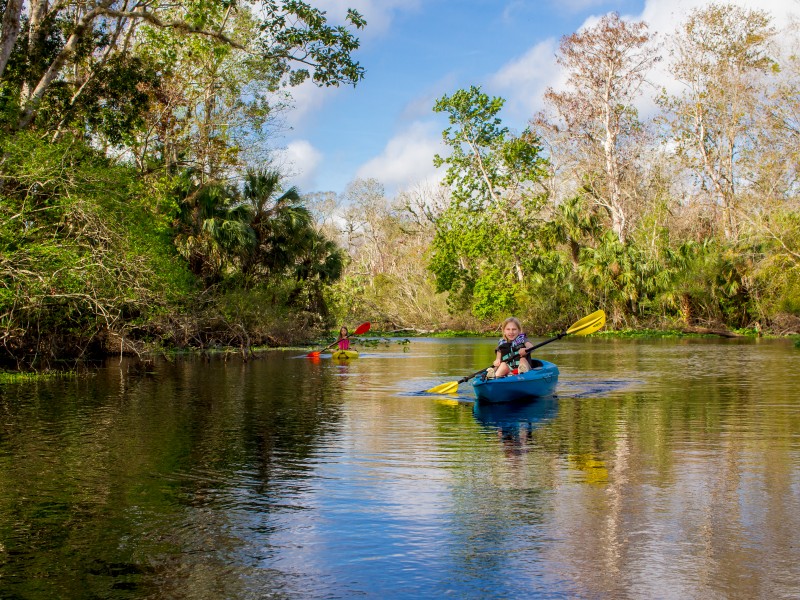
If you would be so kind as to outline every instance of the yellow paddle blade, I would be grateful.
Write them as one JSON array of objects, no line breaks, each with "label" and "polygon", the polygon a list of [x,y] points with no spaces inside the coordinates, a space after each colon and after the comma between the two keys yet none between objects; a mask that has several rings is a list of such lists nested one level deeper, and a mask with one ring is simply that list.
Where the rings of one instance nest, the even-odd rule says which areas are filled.
[{"label": "yellow paddle blade", "polygon": [[586,326],[579,331],[575,332],[574,335],[581,336],[586,336],[596,332],[602,328],[605,324],[605,320],[600,319],[592,323],[591,323]]},{"label": "yellow paddle blade", "polygon": [[607,320],[603,310],[599,310],[574,323],[567,331],[567,334],[576,335],[587,335],[595,332],[602,328]]},{"label": "yellow paddle blade", "polygon": [[427,393],[440,394],[452,394],[457,392],[459,383],[456,381],[452,381],[450,382],[444,383],[434,387],[427,390],[426,389]]}]

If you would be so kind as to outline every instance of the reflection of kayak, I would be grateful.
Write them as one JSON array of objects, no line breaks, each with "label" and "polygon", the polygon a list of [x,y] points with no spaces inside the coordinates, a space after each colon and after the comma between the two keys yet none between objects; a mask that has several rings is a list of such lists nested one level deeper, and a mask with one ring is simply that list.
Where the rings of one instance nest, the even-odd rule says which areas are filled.
[{"label": "reflection of kayak", "polygon": [[554,396],[539,398],[530,398],[515,402],[495,403],[475,402],[473,412],[476,419],[486,426],[503,427],[518,425],[522,423],[534,424],[552,418],[557,413],[558,403]]},{"label": "reflection of kayak", "polygon": [[352,350],[340,350],[338,349],[332,352],[332,359],[353,359],[359,357],[358,351]]},{"label": "reflection of kayak", "polygon": [[547,361],[533,360],[534,368],[525,373],[487,380],[477,378],[473,380],[473,387],[478,401],[489,402],[507,402],[527,398],[549,396],[553,394],[557,384],[559,371],[556,365]]},{"label": "reflection of kayak", "polygon": [[501,439],[505,453],[514,453],[523,452],[525,447],[532,442],[535,429],[542,426],[557,414],[558,405],[555,396],[537,397],[513,402],[474,402],[473,412],[477,421],[487,428],[495,430]]}]

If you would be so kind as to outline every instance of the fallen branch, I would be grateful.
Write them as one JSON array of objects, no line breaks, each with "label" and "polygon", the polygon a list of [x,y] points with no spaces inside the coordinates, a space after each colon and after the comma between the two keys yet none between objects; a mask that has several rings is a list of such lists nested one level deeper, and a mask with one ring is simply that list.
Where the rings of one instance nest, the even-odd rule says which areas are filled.
[{"label": "fallen branch", "polygon": [[684,333],[688,333],[712,335],[728,338],[732,338],[745,337],[729,330],[719,329],[715,329],[703,327],[684,327],[681,331]]}]

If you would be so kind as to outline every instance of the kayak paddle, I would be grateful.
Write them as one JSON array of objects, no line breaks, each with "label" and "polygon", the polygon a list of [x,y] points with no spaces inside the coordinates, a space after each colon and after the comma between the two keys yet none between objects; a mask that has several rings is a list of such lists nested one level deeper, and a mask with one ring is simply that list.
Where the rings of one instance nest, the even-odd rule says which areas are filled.
[{"label": "kayak paddle", "polygon": [[[360,335],[369,331],[371,326],[370,322],[365,322],[357,327],[353,333],[346,336],[343,339],[349,338],[352,335]],[[305,356],[310,358],[317,357],[323,352],[328,349],[337,344],[339,340],[338,339],[324,348],[318,351],[312,351]]]},{"label": "kayak paddle", "polygon": [[[569,329],[554,336],[527,349],[527,356],[532,351],[554,341],[559,340],[567,335],[576,335],[581,336],[588,335],[597,331],[604,326],[606,319],[605,314],[603,310],[599,310],[574,323]],[[427,393],[442,394],[451,394],[457,392],[459,384],[467,381],[487,371],[488,367],[455,381],[453,381],[438,385],[426,391]]]}]

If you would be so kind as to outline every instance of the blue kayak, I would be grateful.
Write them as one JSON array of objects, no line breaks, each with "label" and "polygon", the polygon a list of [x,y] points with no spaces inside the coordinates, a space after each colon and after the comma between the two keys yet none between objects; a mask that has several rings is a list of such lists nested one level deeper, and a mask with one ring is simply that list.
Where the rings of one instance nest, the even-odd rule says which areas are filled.
[{"label": "blue kayak", "polygon": [[508,402],[528,398],[551,396],[554,392],[557,384],[559,371],[556,365],[547,361],[533,360],[534,368],[525,373],[493,379],[474,378],[473,387],[478,401],[489,402]]}]

